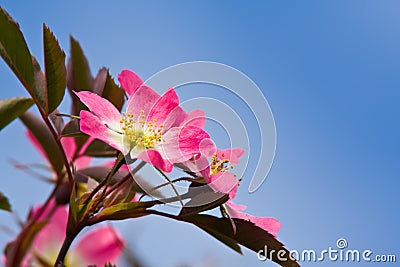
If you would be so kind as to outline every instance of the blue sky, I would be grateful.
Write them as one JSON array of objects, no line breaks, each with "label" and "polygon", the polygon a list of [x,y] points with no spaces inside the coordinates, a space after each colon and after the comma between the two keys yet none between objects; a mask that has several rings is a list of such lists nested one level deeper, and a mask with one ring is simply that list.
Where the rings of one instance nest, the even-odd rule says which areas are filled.
[{"label": "blue sky", "polygon": [[[398,196],[400,165],[399,149],[400,123],[400,3],[396,1],[271,1],[246,3],[204,1],[200,2],[152,1],[145,3],[137,1],[100,1],[91,3],[48,1],[21,3],[0,0],[1,5],[19,22],[32,53],[42,59],[41,29],[43,21],[52,29],[65,51],[69,52],[69,36],[73,35],[80,42],[86,53],[93,73],[106,65],[114,76],[122,69],[129,68],[146,78],[171,65],[194,60],[214,61],[229,65],[243,72],[255,82],[266,97],[274,115],[277,133],[277,147],[275,160],[268,178],[259,190],[252,194],[247,193],[248,179],[237,197],[238,202],[248,205],[248,212],[260,216],[272,216],[278,218],[283,225],[278,237],[291,249],[314,249],[318,251],[335,246],[337,238],[346,238],[351,249],[370,249],[379,254],[396,254],[399,250],[399,229]],[[205,263],[217,266],[273,266],[273,263],[260,263],[255,254],[244,249],[244,256],[240,256],[199,230],[189,225],[160,218],[150,217],[117,224],[137,254],[150,266],[174,266],[185,263],[198,267]],[[9,162],[10,157],[28,163],[43,161],[24,138],[23,128],[17,120],[0,133],[0,190],[9,196],[20,216],[24,216],[29,207],[43,200],[50,188],[14,169]],[[0,99],[27,94],[2,60],[0,66]],[[15,229],[12,216],[0,211],[0,222]],[[11,237],[0,231],[0,247]],[[323,262],[324,266],[345,266],[343,262]],[[192,87],[193,96],[201,95],[201,85]],[[388,263],[370,264],[380,266],[395,266]],[[189,97],[190,93],[182,93],[182,97]],[[308,266],[319,263],[304,263]]]}]

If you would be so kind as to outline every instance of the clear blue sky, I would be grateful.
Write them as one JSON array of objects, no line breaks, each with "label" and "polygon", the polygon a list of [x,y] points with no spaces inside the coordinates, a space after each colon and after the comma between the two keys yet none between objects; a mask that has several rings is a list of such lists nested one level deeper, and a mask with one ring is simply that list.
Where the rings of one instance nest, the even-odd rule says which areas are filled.
[{"label": "clear blue sky", "polygon": [[[52,30],[68,54],[70,34],[80,41],[89,59],[93,74],[102,66],[108,66],[114,76],[122,69],[129,68],[146,78],[166,67],[179,63],[195,60],[210,60],[233,66],[246,74],[260,87],[272,108],[277,128],[277,148],[275,161],[267,180],[259,190],[252,194],[246,193],[249,180],[245,182],[237,200],[249,206],[248,211],[255,215],[274,216],[283,223],[278,237],[291,249],[314,249],[318,251],[336,246],[337,238],[346,238],[351,249],[369,249],[378,254],[396,254],[400,262],[399,199],[400,155],[400,1],[269,1],[247,4],[234,2],[216,3],[212,1],[193,2],[173,1],[150,1],[146,3],[135,1],[94,1],[90,4],[82,1],[34,1],[22,3],[14,1],[0,1],[1,5],[19,22],[32,53],[42,59],[41,27],[44,21]],[[175,266],[186,263],[192,266],[201,266],[205,263],[215,266],[275,266],[271,263],[260,263],[254,253],[244,249],[244,256],[238,255],[203,232],[189,225],[155,217],[150,217],[117,224],[137,254],[150,266]],[[21,123],[16,121],[0,132],[0,190],[10,197],[14,207],[22,218],[30,206],[43,200],[50,189],[45,185],[15,170],[8,161],[13,158],[26,163],[43,162],[25,139]],[[0,66],[0,99],[26,94],[2,60]],[[0,223],[16,229],[13,219],[9,214],[0,211]],[[0,248],[12,237],[0,231]],[[323,266],[346,266],[343,262],[324,262]],[[370,266],[392,266],[396,264],[375,264]]]}]

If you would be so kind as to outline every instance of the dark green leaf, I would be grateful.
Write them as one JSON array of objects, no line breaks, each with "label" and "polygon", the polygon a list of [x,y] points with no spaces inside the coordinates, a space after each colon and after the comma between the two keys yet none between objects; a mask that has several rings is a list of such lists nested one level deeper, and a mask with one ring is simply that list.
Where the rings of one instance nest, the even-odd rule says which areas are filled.
[{"label": "dark green leaf", "polygon": [[[267,247],[267,255],[262,254],[268,258],[272,255],[271,260],[280,265],[286,267],[299,267],[300,265],[289,257],[289,252],[280,241],[277,240],[273,235],[262,229],[256,226],[251,222],[240,219],[233,219],[236,226],[236,233],[232,230],[231,221],[227,218],[218,218],[213,216],[197,214],[197,215],[178,217],[178,220],[189,222],[194,224],[215,237],[236,251],[240,252],[240,247],[238,251],[238,243],[257,253],[260,251],[265,251],[265,247]],[[283,261],[277,257],[278,255],[287,259],[287,261]],[[285,253],[284,255],[278,253],[279,250]],[[270,253],[273,249],[276,253]]]},{"label": "dark green leaf", "polygon": [[61,135],[62,131],[64,128],[64,121],[62,116],[55,115],[59,113],[59,112],[56,108],[49,116],[49,118],[51,121],[58,134]]},{"label": "dark green leaf", "polygon": [[[68,227],[73,227],[75,224],[78,218],[78,212],[79,212],[78,208],[76,192],[76,184],[74,184],[71,192],[69,201],[70,207],[70,211],[72,216],[68,216],[71,218],[69,218]],[[74,219],[73,220],[73,221],[70,220]]]},{"label": "dark green leaf", "polygon": [[61,152],[53,136],[50,131],[47,127],[42,120],[32,113],[26,111],[20,118],[25,125],[33,134],[47,156],[47,158],[51,164],[55,172],[59,174],[62,170],[64,165],[62,159]]},{"label": "dark green leaf", "polygon": [[48,104],[47,96],[46,79],[44,74],[42,70],[41,69],[40,65],[36,59],[36,58],[32,56],[32,61],[34,72],[34,96],[38,105],[41,107],[44,112],[46,112]]},{"label": "dark green leaf", "polygon": [[34,84],[34,76],[31,55],[19,26],[4,9],[0,6],[0,54],[5,61],[15,74],[24,86],[32,95],[32,91]]},{"label": "dark green leaf", "polygon": [[64,137],[73,137],[83,135],[83,134],[80,130],[79,119],[72,119],[66,124],[62,130],[61,135]]},{"label": "dark green leaf", "polygon": [[17,98],[12,98],[8,99],[0,100],[0,130],[4,128],[6,126],[16,118],[22,115],[33,103],[32,99],[28,98],[19,98],[15,97]]},{"label": "dark green leaf", "polygon": [[67,72],[67,86],[71,93],[72,101],[72,108],[71,113],[74,115],[78,115],[80,110],[86,108],[80,101],[78,97],[70,91],[81,91],[83,90],[92,91],[93,81],[93,77],[92,77],[88,62],[79,43],[71,36],[70,41],[71,49],[70,53],[70,57],[68,61]]},{"label": "dark green leaf", "polygon": [[108,100],[120,111],[121,111],[124,101],[124,97],[125,91],[116,84],[114,80],[109,73],[108,69],[104,68],[100,69],[98,73],[94,82],[93,88],[93,92],[99,95]]},{"label": "dark green leaf", "polygon": [[182,208],[180,213],[179,216],[187,216],[200,213],[201,212],[213,209],[223,204],[229,200],[229,195],[212,191],[213,192],[201,192],[192,197],[191,200],[186,203]]},{"label": "dark green leaf", "polygon": [[12,210],[11,211],[11,206],[7,198],[0,192],[0,210],[3,210],[11,212]]},{"label": "dark green leaf", "polygon": [[96,157],[115,157],[116,155],[116,150],[107,144],[101,141],[96,139],[97,140],[92,141],[88,147],[86,149],[83,154],[87,156]]},{"label": "dark green leaf", "polygon": [[[87,178],[91,178],[97,181],[98,182],[102,181],[108,174],[111,170],[112,167],[102,166],[97,166],[93,167],[90,167],[78,170],[77,173],[78,180],[81,182],[87,182]],[[112,178],[110,181],[110,185],[114,185],[116,182],[124,177],[128,174],[129,174],[129,171],[122,169],[120,169]]]},{"label": "dark green leaf", "polygon": [[45,70],[47,85],[47,92],[48,108],[45,110],[47,115],[48,114],[55,110],[61,102],[64,96],[66,84],[66,75],[65,58],[65,54],[60,47],[58,42],[48,27],[43,23],[43,31],[44,53]]}]

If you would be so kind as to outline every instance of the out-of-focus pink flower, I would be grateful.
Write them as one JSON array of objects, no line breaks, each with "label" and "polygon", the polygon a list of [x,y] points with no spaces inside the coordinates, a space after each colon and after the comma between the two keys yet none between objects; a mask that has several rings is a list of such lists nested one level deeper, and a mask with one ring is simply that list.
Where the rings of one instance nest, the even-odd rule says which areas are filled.
[{"label": "out-of-focus pink flower", "polygon": [[179,100],[175,92],[171,87],[162,97],[149,87],[143,84],[142,80],[133,72],[125,70],[119,76],[120,83],[130,96],[127,102],[126,112],[121,115],[117,109],[107,100],[95,94],[84,91],[75,93],[90,111],[80,111],[80,125],[81,131],[93,137],[101,140],[125,154],[129,154],[133,159],[138,158],[151,164],[167,172],[171,171],[174,163],[187,161],[195,155],[200,153],[200,149],[205,149],[203,140],[209,140],[209,135],[200,126],[204,125],[203,118],[199,115],[200,111],[187,114],[179,107]]},{"label": "out-of-focus pink flower", "polygon": [[[75,143],[74,138],[70,137],[64,137],[60,140],[62,145],[68,161],[73,162],[76,169],[81,169],[85,168],[89,166],[93,158],[86,156],[82,156],[82,154],[93,139],[90,139],[81,147],[79,151],[77,151],[77,147]],[[28,138],[33,145],[45,159],[49,162],[49,160],[41,145],[31,131],[27,130],[26,133]]]},{"label": "out-of-focus pink flower", "polygon": [[[85,266],[92,265],[103,266],[107,263],[116,261],[121,254],[124,244],[124,242],[115,229],[110,226],[102,226],[89,231],[79,239],[77,245],[70,248],[65,260],[66,266]],[[45,226],[36,236],[28,252],[23,261],[23,267],[34,266],[42,266],[39,261],[43,261],[52,266],[56,259],[65,237],[65,230],[67,225],[68,213],[65,207],[56,205],[53,200],[36,220],[39,222],[49,220]],[[32,216],[36,216],[42,207],[33,208]]]}]

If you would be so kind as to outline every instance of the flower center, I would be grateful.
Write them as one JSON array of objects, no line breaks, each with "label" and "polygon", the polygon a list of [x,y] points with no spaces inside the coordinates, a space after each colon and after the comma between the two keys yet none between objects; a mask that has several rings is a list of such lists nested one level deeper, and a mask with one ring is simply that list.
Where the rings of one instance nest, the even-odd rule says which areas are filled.
[{"label": "flower center", "polygon": [[126,142],[130,149],[136,148],[139,149],[147,149],[154,148],[155,145],[164,141],[162,135],[163,124],[157,125],[157,119],[150,121],[146,121],[144,111],[142,110],[140,115],[135,119],[132,114],[128,113],[123,113],[120,122],[121,129],[123,132]]},{"label": "flower center", "polygon": [[213,175],[222,172],[226,172],[230,169],[233,169],[233,165],[231,165],[229,160],[228,159],[224,159],[220,160],[217,155],[216,153],[214,154],[213,155],[211,160],[210,169],[211,175]]},{"label": "flower center", "polygon": [[[216,153],[214,154],[213,154],[210,165],[210,175],[214,175],[223,172],[228,172],[229,170],[234,168],[234,167],[230,162],[228,159],[219,159]],[[239,185],[242,180],[242,178],[238,178]],[[236,173],[232,175],[235,177],[237,177]],[[222,156],[223,157],[224,157],[223,153]]]}]

